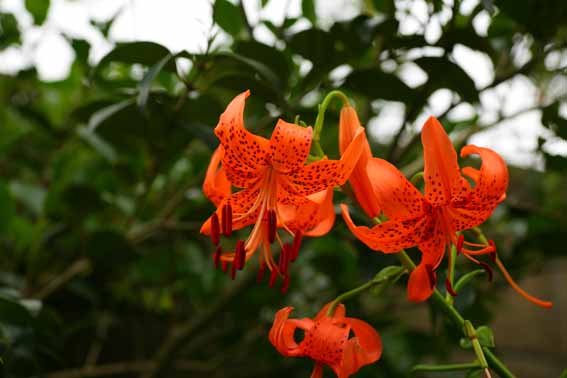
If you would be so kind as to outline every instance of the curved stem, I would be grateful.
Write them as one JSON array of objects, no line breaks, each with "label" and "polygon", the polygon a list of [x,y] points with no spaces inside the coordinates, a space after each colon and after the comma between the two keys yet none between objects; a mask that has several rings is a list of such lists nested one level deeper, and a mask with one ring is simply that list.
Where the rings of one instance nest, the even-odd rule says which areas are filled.
[{"label": "curved stem", "polygon": [[469,363],[454,364],[438,365],[423,365],[425,364],[416,365],[412,368],[412,372],[429,371],[441,371],[439,372],[448,371],[457,371],[473,369],[477,368],[481,368],[480,364],[477,361]]},{"label": "curved stem", "polygon": [[349,105],[349,101],[347,96],[342,92],[338,90],[333,90],[327,94],[323,101],[319,106],[318,114],[315,122],[313,136],[313,142],[316,152],[319,157],[324,157],[324,152],[320,144],[320,136],[323,126],[324,121],[325,113],[331,101],[336,97],[340,98],[344,106],[345,105]]}]

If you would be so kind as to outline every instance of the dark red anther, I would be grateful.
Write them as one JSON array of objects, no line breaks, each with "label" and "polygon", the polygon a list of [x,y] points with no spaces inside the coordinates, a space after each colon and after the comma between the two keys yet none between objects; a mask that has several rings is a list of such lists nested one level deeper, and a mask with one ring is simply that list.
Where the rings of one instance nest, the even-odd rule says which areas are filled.
[{"label": "dark red anther", "polygon": [[464,235],[462,234],[460,234],[458,238],[456,248],[457,254],[461,253],[462,249],[463,249],[464,239]]},{"label": "dark red anther", "polygon": [[242,240],[238,240],[237,244],[236,245],[235,251],[234,261],[238,270],[242,270],[245,264],[246,253],[245,248],[245,242]]},{"label": "dark red anther", "polygon": [[210,236],[212,243],[216,246],[218,246],[220,239],[220,231],[219,220],[218,216],[215,211],[212,216],[211,219],[211,232]]},{"label": "dark red anther", "polygon": [[488,281],[491,282],[492,282],[493,278],[493,269],[488,264],[481,261],[478,261],[479,265],[487,272],[488,276]]},{"label": "dark red anther", "polygon": [[287,248],[285,244],[282,247],[280,254],[279,261],[279,269],[282,274],[287,275],[291,251]]},{"label": "dark red anther", "polygon": [[294,236],[293,242],[292,243],[290,260],[293,262],[297,259],[302,239],[302,235],[301,231],[297,231]]},{"label": "dark red anther", "polygon": [[425,267],[428,274],[429,281],[430,283],[430,287],[433,289],[436,285],[436,275],[431,264],[426,264]]},{"label": "dark red anther", "polygon": [[257,278],[257,282],[258,284],[262,282],[264,276],[265,270],[265,263],[262,261],[259,266],[258,274]]},{"label": "dark red anther", "polygon": [[281,293],[284,294],[286,293],[289,288],[289,286],[290,276],[287,274],[285,274],[283,282],[281,288]]},{"label": "dark red anther", "polygon": [[273,287],[277,279],[278,273],[274,268],[271,272],[271,275],[269,281],[269,287]]},{"label": "dark red anther", "polygon": [[455,292],[449,279],[447,277],[445,283],[445,284],[447,291],[450,295],[454,297],[457,296],[457,292]]},{"label": "dark red anther", "polygon": [[489,240],[488,242],[492,250],[490,253],[491,262],[496,263],[496,259],[497,257],[496,252],[496,248],[495,244],[493,240]]},{"label": "dark red anther", "polygon": [[232,209],[231,205],[228,203],[223,206],[222,213],[222,231],[223,235],[228,236],[230,236],[232,232]]},{"label": "dark red anther", "polygon": [[222,252],[222,250],[221,246],[217,246],[213,258],[214,256],[214,262],[215,268],[217,268],[218,269]]},{"label": "dark red anther", "polygon": [[225,274],[227,272],[228,264],[228,262],[223,260],[222,262],[221,260],[221,264],[222,270]]},{"label": "dark red anther", "polygon": [[277,221],[276,212],[273,210],[268,210],[268,240],[271,245],[275,240],[276,236],[277,225]]},{"label": "dark red anther", "polygon": [[231,279],[234,280],[236,276],[237,267],[237,263],[236,260],[233,260],[231,264]]}]

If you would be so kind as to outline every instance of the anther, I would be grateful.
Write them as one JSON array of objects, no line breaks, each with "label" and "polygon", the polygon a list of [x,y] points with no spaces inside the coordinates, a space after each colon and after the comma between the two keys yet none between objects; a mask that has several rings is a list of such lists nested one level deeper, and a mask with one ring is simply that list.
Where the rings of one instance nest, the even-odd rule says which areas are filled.
[{"label": "anther", "polygon": [[244,266],[245,262],[246,253],[245,248],[245,242],[242,240],[238,240],[237,244],[236,244],[234,260],[236,265],[237,270],[242,270]]},{"label": "anther", "polygon": [[276,236],[277,225],[277,221],[276,212],[273,210],[268,210],[268,240],[271,245],[275,240]]},{"label": "anther", "polygon": [[218,246],[220,239],[220,231],[219,220],[218,216],[215,211],[212,216],[211,219],[211,232],[210,236],[212,243],[216,246]]},{"label": "anther", "polygon": [[431,264],[426,264],[425,267],[428,274],[429,281],[430,283],[430,287],[433,289],[436,285],[436,275]]},{"label": "anther", "polygon": [[232,232],[232,210],[231,205],[228,203],[223,206],[222,215],[222,231],[223,235],[228,236],[230,236]]},{"label": "anther", "polygon": [[464,239],[464,235],[462,234],[460,234],[457,241],[456,249],[457,253],[461,253],[462,249],[463,249]]},{"label": "anther", "polygon": [[446,288],[448,293],[452,296],[454,297],[458,295],[457,294],[454,290],[450,281],[448,278],[446,278],[445,283]]},{"label": "anther", "polygon": [[238,267],[237,266],[237,261],[235,260],[233,260],[231,264],[231,279],[234,280],[236,276],[236,272]]},{"label": "anther", "polygon": [[286,246],[285,243],[282,247],[280,254],[279,261],[279,269],[282,274],[287,275],[288,268],[289,264],[290,252]]},{"label": "anther", "polygon": [[228,264],[228,262],[223,260],[221,263],[222,270],[225,274],[227,272]]},{"label": "anther", "polygon": [[215,268],[217,268],[218,269],[220,261],[220,257],[221,257],[222,250],[221,246],[217,246],[216,250],[213,256],[214,258],[214,262]]},{"label": "anther", "polygon": [[487,272],[488,276],[488,281],[491,283],[493,279],[493,269],[488,264],[481,261],[478,261],[479,265]]},{"label": "anther", "polygon": [[264,276],[265,270],[265,263],[262,261],[259,266],[258,274],[257,278],[257,282],[258,284],[262,282]]},{"label": "anther", "polygon": [[271,275],[269,281],[269,286],[271,289],[274,285],[277,279],[278,273],[274,268],[271,272]]},{"label": "anther", "polygon": [[285,274],[283,282],[281,289],[281,293],[284,294],[286,293],[289,287],[289,284],[290,278],[288,274]]},{"label": "anther", "polygon": [[302,239],[302,235],[301,231],[297,231],[294,236],[293,242],[292,243],[290,260],[293,262],[297,259]]}]

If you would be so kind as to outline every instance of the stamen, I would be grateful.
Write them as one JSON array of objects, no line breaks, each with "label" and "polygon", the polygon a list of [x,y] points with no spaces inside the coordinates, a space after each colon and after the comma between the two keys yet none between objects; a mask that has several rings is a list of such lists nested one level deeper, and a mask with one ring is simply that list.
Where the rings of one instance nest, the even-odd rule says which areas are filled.
[{"label": "stamen", "polygon": [[288,269],[289,264],[290,252],[286,246],[287,245],[283,245],[280,253],[279,262],[279,269],[282,274],[287,275]]},{"label": "stamen", "polygon": [[223,206],[222,215],[222,231],[223,235],[228,236],[230,236],[232,232],[232,208],[229,202]]},{"label": "stamen", "polygon": [[455,292],[449,279],[447,277],[445,283],[445,284],[447,291],[450,295],[454,297],[457,296],[457,292]]},{"label": "stamen", "polygon": [[212,216],[211,219],[211,232],[210,237],[212,242],[216,247],[219,243],[220,239],[220,233],[219,220],[218,216],[215,211]]},{"label": "stamen", "polygon": [[217,246],[216,250],[213,256],[214,260],[214,264],[216,269],[218,269],[220,261],[220,257],[221,257],[222,250],[221,246]]},{"label": "stamen", "polygon": [[221,264],[222,270],[225,274],[227,272],[228,264],[228,262],[223,260],[222,262],[221,260]]},{"label": "stamen", "polygon": [[456,244],[456,249],[457,253],[461,253],[461,252],[463,248],[464,239],[464,235],[462,234],[460,234],[458,238],[457,245]]},{"label": "stamen", "polygon": [[483,262],[478,260],[467,253],[465,253],[464,256],[476,264],[482,267],[486,272],[488,276],[488,281],[492,283],[493,277],[493,270],[491,266],[486,263]]},{"label": "stamen", "polygon": [[290,261],[294,262],[298,256],[299,251],[302,239],[302,233],[301,231],[297,231],[294,236],[293,242],[292,243]]},{"label": "stamen", "polygon": [[245,250],[245,242],[242,240],[238,240],[235,250],[234,263],[235,263],[238,270],[242,270],[244,266],[245,262],[246,253]]},{"label": "stamen", "polygon": [[496,247],[494,241],[490,240],[488,241],[489,245],[493,248],[493,251],[490,253],[490,257],[493,263],[496,263],[496,257],[497,259],[496,251]]},{"label": "stamen", "polygon": [[268,240],[271,245],[274,241],[275,241],[277,228],[277,221],[276,212],[273,210],[268,210]]},{"label": "stamen", "polygon": [[269,282],[269,286],[271,289],[274,285],[277,279],[278,273],[274,268],[271,272],[271,274]]},{"label": "stamen", "polygon": [[258,284],[262,282],[265,271],[265,263],[262,261],[259,266],[258,274],[257,278],[257,282]]},{"label": "stamen", "polygon": [[283,282],[281,289],[281,293],[284,294],[286,293],[289,287],[290,276],[287,274],[285,274]]},{"label": "stamen", "polygon": [[231,279],[234,280],[236,276],[237,266],[237,261],[233,259],[231,266]]},{"label": "stamen", "polygon": [[553,302],[541,300],[532,296],[519,287],[519,286],[512,278],[498,257],[496,255],[496,264],[501,271],[503,275],[512,288],[527,300],[541,307],[547,308],[551,308],[553,305]]},{"label": "stamen", "polygon": [[425,267],[428,274],[429,279],[430,283],[430,287],[433,289],[436,285],[436,275],[431,264],[426,264]]}]

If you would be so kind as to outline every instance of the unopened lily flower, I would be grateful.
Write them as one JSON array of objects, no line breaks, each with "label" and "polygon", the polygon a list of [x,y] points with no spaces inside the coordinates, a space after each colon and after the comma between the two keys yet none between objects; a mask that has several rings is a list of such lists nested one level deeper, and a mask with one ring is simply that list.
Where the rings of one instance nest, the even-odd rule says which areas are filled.
[{"label": "unopened lily flower", "polygon": [[[508,183],[508,169],[502,158],[491,149],[468,145],[461,150],[461,158],[474,154],[479,155],[482,161],[480,169],[465,166],[460,173],[455,150],[447,134],[436,118],[430,117],[423,127],[421,136],[424,149],[424,170],[425,196],[405,178],[399,170],[385,160],[373,158],[368,161],[366,171],[373,188],[373,194],[387,220],[373,227],[357,226],[353,223],[346,205],[342,205],[343,216],[351,232],[372,249],[392,254],[408,247],[418,246],[422,254],[421,263],[411,273],[408,284],[408,299],[418,302],[425,300],[431,295],[436,283],[436,271],[449,248],[454,245],[458,253],[491,272],[488,264],[476,259],[480,255],[488,254],[492,256],[512,286],[525,298],[543,307],[551,307],[550,303],[533,298],[522,290],[517,290],[517,285],[513,282],[496,256],[496,250],[492,240],[486,245],[465,241],[462,232],[484,223],[501,201],[505,200]],[[448,279],[446,283],[449,293],[455,294]],[[471,186],[463,175],[467,176],[475,185]]]},{"label": "unopened lily flower", "polygon": [[[338,378],[348,378],[362,367],[375,362],[380,358],[382,351],[381,339],[377,331],[367,323],[358,319],[346,317],[344,305],[339,304],[332,315],[328,315],[330,304],[329,302],[318,314],[314,319],[305,318],[301,319],[289,319],[289,315],[293,311],[293,307],[286,307],[278,311],[275,316],[274,322],[269,334],[269,339],[273,346],[283,355],[287,357],[309,357],[315,361],[315,366],[310,378],[323,378],[323,365],[327,365],[334,371]],[[304,339],[297,343],[295,336],[296,329],[304,330]],[[354,336],[349,338],[351,330]]]},{"label": "unopened lily flower", "polygon": [[[310,151],[313,131],[311,127],[304,127],[279,120],[269,140],[245,130],[243,116],[246,98],[250,95],[247,91],[235,97],[221,116],[215,132],[221,144],[213,154],[202,190],[217,207],[217,211],[202,225],[201,232],[210,236],[215,247],[214,260],[216,265],[232,263],[232,274],[243,268],[245,263],[257,250],[261,250],[259,257],[260,265],[259,278],[260,280],[266,267],[271,271],[270,286],[280,275],[284,281],[282,290],[286,290],[289,283],[288,264],[296,259],[303,236],[319,236],[328,232],[334,223],[335,215],[332,202],[333,186],[344,184],[359,157],[363,133],[358,133],[344,152],[340,160],[324,159],[305,165]],[[249,235],[245,240],[238,240],[233,251],[223,251],[220,244],[221,235],[230,236],[233,230],[238,230],[248,226],[253,226]],[[271,246],[278,242],[280,251],[279,260],[275,261]],[[289,234],[291,243],[284,243],[277,229]]]}]

